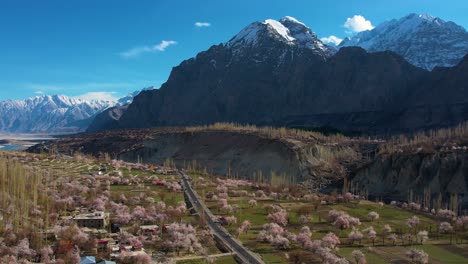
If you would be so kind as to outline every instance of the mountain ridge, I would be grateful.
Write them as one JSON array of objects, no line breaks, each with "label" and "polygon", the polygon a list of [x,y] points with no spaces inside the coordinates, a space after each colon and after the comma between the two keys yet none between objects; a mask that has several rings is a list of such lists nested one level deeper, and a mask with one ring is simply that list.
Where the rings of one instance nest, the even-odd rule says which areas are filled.
[{"label": "mountain ridge", "polygon": [[[8,99],[0,102],[0,131],[12,133],[67,133],[84,132],[98,114],[110,108],[117,107],[122,108],[132,102],[134,96],[138,95],[141,91],[136,91],[115,101],[97,100],[84,100],[79,98],[62,95],[48,95],[36,96],[20,100],[14,100]],[[142,90],[149,90],[155,87],[149,87]]]},{"label": "mountain ridge", "polygon": [[358,46],[363,48],[370,52],[383,51],[387,50],[396,52],[402,56],[411,63],[427,70],[431,70],[437,66],[448,67],[455,66],[468,52],[468,33],[463,27],[450,21],[445,21],[437,17],[426,14],[417,14],[413,13],[401,18],[383,22],[371,30],[361,32],[351,37],[344,39],[338,46],[338,48],[353,46]]}]

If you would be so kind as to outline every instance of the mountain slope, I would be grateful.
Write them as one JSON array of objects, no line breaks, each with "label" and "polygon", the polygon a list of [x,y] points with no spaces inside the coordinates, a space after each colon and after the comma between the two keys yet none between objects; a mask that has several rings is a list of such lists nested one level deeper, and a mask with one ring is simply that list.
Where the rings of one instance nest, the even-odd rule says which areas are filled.
[{"label": "mountain slope", "polygon": [[468,34],[464,28],[450,21],[447,22],[439,18],[428,15],[423,15],[412,14],[397,20],[396,19],[382,23],[372,30],[361,32],[352,37],[345,39],[338,47],[360,46],[370,52],[383,51],[389,50],[398,53],[411,63],[424,69],[431,70],[437,66],[442,66],[446,67],[456,65],[464,55],[468,54]]},{"label": "mountain slope", "polygon": [[132,103],[134,97],[144,91],[148,91],[155,90],[155,87],[151,86],[128,94],[128,95],[119,99],[113,107],[110,107],[99,113],[94,117],[90,121],[87,126],[86,131],[88,132],[101,130],[104,128],[110,129],[118,127],[118,121],[131,103]]}]

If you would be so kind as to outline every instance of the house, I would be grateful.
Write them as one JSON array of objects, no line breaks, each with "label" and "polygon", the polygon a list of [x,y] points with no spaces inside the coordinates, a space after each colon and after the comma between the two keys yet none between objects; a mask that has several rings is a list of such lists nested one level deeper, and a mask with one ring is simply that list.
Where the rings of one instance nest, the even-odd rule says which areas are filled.
[{"label": "house", "polygon": [[76,223],[79,227],[83,227],[99,229],[103,229],[107,226],[109,214],[107,214],[103,212],[93,212],[95,213],[90,213],[80,214],[75,216],[74,219]]},{"label": "house", "polygon": [[112,261],[104,260],[100,260],[102,261],[97,262],[97,264],[116,264],[116,262]]},{"label": "house", "polygon": [[157,225],[143,225],[141,226],[140,227],[140,234],[144,236],[153,236],[158,234],[159,230],[159,226]]},{"label": "house", "polygon": [[165,184],[165,182],[161,180],[160,180],[153,182],[154,185],[159,186],[164,186]]},{"label": "house", "polygon": [[98,253],[100,251],[104,251],[108,248],[109,240],[105,239],[97,239],[96,241],[97,245],[97,249]]},{"label": "house", "polygon": [[55,251],[58,254],[65,253],[73,249],[74,244],[70,241],[61,240],[58,244]]},{"label": "house", "polygon": [[80,260],[80,264],[96,264],[96,260],[94,256],[82,256]]}]

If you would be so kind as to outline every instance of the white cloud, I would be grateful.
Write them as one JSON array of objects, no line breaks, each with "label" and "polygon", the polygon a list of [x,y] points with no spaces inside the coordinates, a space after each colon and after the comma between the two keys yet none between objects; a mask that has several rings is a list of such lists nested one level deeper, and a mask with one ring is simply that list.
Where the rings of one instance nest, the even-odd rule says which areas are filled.
[{"label": "white cloud", "polygon": [[89,92],[84,94],[76,96],[74,97],[76,98],[88,101],[97,100],[112,101],[116,101],[119,99],[116,92]]},{"label": "white cloud", "polygon": [[194,25],[197,27],[210,27],[211,25],[211,23],[207,22],[196,22]]},{"label": "white cloud", "polygon": [[333,46],[337,46],[344,40],[333,35],[328,36],[330,37],[324,37],[320,39],[320,40],[326,44],[335,45]]},{"label": "white cloud", "polygon": [[145,53],[157,52],[157,51],[161,52],[165,51],[167,47],[177,44],[177,42],[172,40],[166,41],[168,40],[164,40],[159,43],[159,44],[151,46],[144,46],[136,47],[124,52],[120,53],[121,56],[125,58],[132,58],[137,57],[142,54]]},{"label": "white cloud", "polygon": [[42,95],[45,93],[43,91],[39,90],[38,90],[34,92],[34,93],[38,95]]},{"label": "white cloud", "polygon": [[154,49],[161,51],[165,51],[166,48],[172,45],[174,45],[178,43],[175,41],[167,41],[163,40],[160,44],[153,46],[153,50]]},{"label": "white cloud", "polygon": [[344,23],[344,27],[348,29],[352,32],[359,32],[367,30],[371,30],[375,27],[373,25],[372,27],[371,21],[367,20],[366,19],[366,18],[361,15],[355,15],[351,18],[347,18],[346,22]]}]

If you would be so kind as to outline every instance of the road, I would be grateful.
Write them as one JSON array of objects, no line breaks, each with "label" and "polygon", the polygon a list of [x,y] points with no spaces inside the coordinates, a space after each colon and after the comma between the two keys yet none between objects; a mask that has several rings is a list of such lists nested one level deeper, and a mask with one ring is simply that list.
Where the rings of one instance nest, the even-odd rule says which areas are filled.
[{"label": "road", "polygon": [[264,264],[260,257],[247,249],[242,245],[240,241],[232,237],[226,229],[214,221],[215,217],[210,211],[204,204],[198,195],[193,189],[189,181],[188,180],[188,176],[183,172],[181,172],[181,179],[184,189],[184,191],[187,196],[193,207],[197,212],[200,216],[204,215],[207,222],[207,224],[212,231],[214,235],[224,242],[238,257],[243,263],[256,264]]}]

